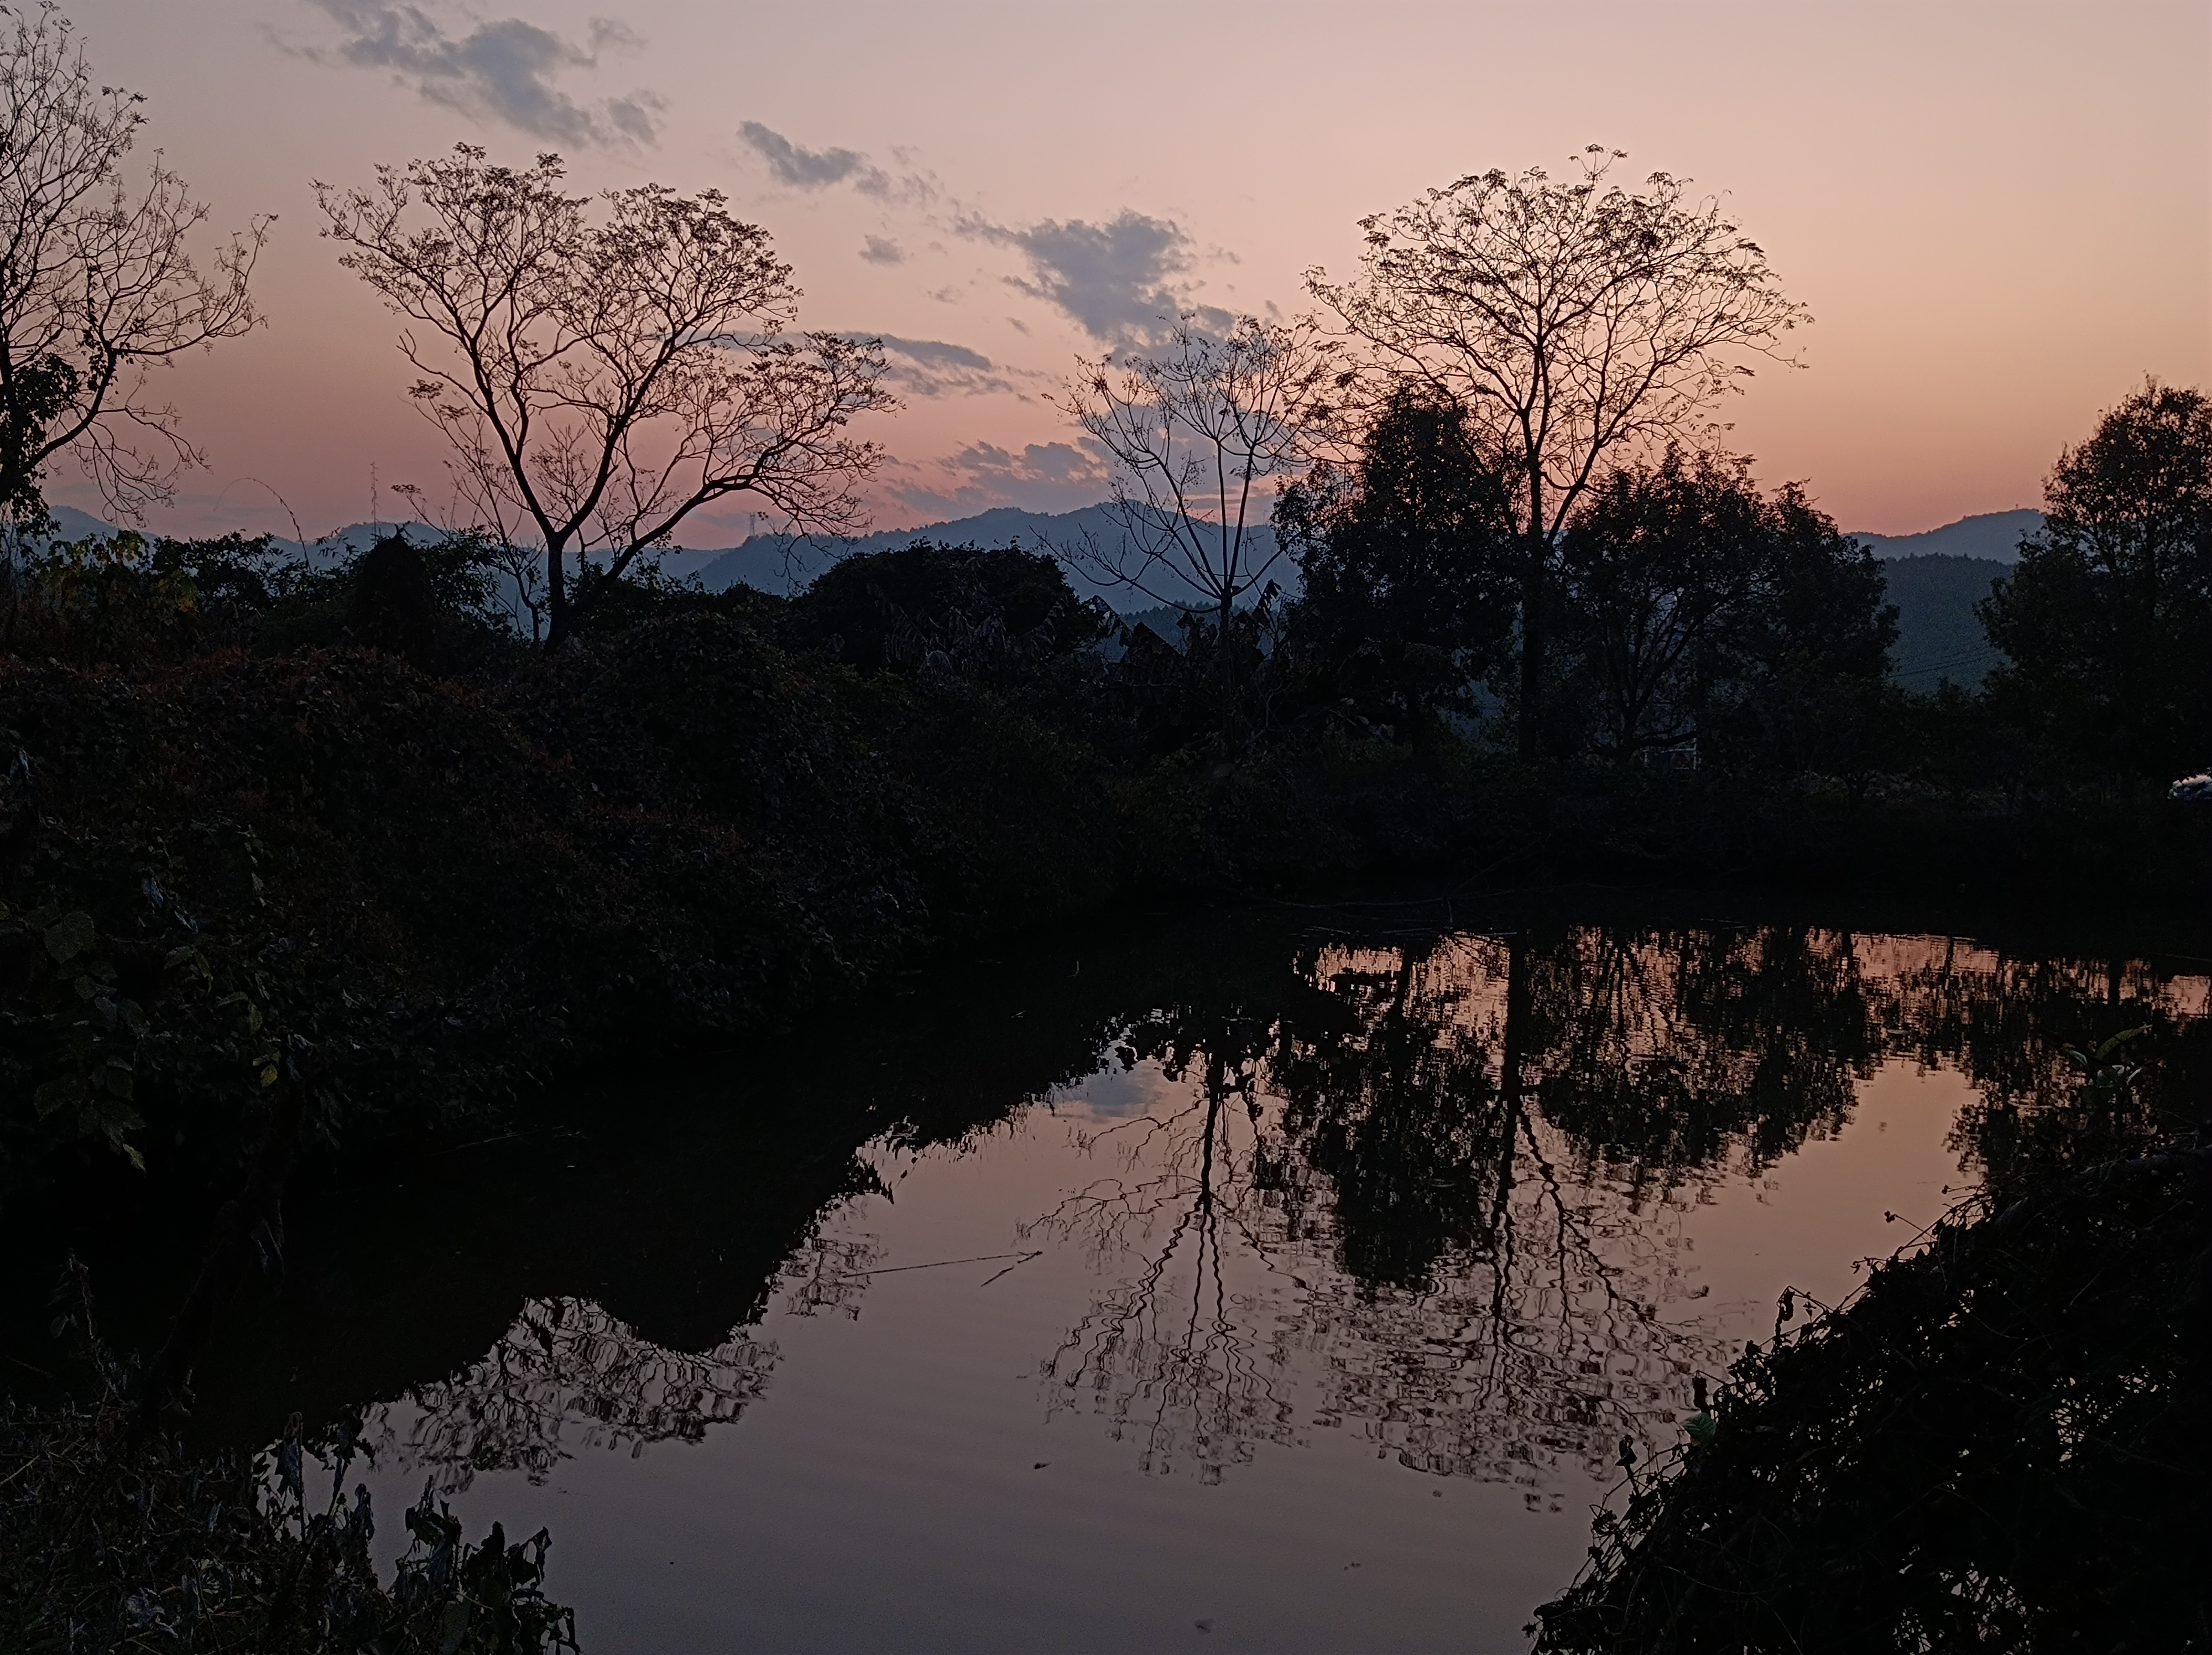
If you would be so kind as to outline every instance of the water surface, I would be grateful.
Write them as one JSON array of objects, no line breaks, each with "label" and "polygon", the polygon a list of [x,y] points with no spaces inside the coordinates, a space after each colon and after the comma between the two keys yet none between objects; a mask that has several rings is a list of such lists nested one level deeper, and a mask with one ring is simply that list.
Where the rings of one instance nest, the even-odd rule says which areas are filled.
[{"label": "water surface", "polygon": [[386,1549],[426,1478],[471,1521],[553,1533],[552,1581],[591,1651],[1516,1650],[1531,1609],[1575,1574],[1595,1504],[1621,1493],[1624,1445],[1639,1468],[1680,1443],[1693,1380],[1776,1330],[1778,1298],[1832,1304],[1972,1183],[2021,1111],[2063,1105],[2063,1041],[2150,1020],[2174,1065],[2202,1064],[2207,983],[2188,964],[2007,952],[1960,938],[1723,921],[1401,927],[1386,912],[1277,915],[1054,943],[928,977],[856,1016],[629,1099],[629,1131],[584,1124],[458,1153],[322,1196],[301,1219],[296,1277],[279,1304],[240,1313],[203,1375],[205,1430],[267,1434],[286,1410],[362,1420]]}]

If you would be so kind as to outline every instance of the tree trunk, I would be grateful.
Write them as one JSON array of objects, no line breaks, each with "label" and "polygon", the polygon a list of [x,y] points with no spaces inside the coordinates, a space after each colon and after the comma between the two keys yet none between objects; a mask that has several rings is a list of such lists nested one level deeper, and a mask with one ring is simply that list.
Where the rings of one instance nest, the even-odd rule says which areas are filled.
[{"label": "tree trunk", "polygon": [[1539,757],[1545,636],[1544,617],[1547,545],[1540,527],[1532,531],[1528,552],[1522,573],[1521,600],[1522,642],[1518,719],[1518,753],[1524,759]]},{"label": "tree trunk", "polygon": [[1234,592],[1224,595],[1218,618],[1217,646],[1218,662],[1221,732],[1225,749],[1232,743],[1236,722],[1235,664],[1231,653]]},{"label": "tree trunk", "polygon": [[565,558],[563,546],[551,542],[549,536],[548,558],[548,624],[544,646],[550,649],[564,642],[570,625],[569,608],[565,578]]}]

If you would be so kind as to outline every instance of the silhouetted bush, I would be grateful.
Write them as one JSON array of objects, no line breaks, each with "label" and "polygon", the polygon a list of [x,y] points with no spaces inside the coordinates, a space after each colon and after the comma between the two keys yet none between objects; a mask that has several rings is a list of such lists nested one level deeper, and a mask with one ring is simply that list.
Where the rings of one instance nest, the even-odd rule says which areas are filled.
[{"label": "silhouetted bush", "polygon": [[[297,1415],[282,1441],[263,1454],[189,1452],[170,1431],[149,1427],[129,1394],[130,1373],[91,1340],[94,1384],[89,1402],[35,1411],[0,1401],[0,1644],[11,1650],[112,1652],[164,1650],[317,1655],[364,1650],[390,1655],[550,1655],[577,1650],[573,1613],[543,1595],[547,1532],[511,1546],[496,1522],[480,1545],[466,1542],[461,1523],[428,1491],[404,1517],[410,1543],[386,1581],[372,1559],[373,1516],[367,1487],[344,1488],[358,1452],[358,1424],[304,1441]],[[327,1497],[309,1487],[312,1453],[333,1468]],[[66,1312],[89,1341],[89,1299],[80,1298]]]},{"label": "silhouetted bush", "polygon": [[2212,1512],[2192,1462],[2212,1384],[2202,1329],[2211,1157],[2191,1129],[2165,1134],[2129,1098],[2112,1064],[2120,1040],[2088,1055],[2081,1104],[2048,1116],[2039,1153],[2010,1160],[1972,1201],[1884,1264],[1843,1305],[1826,1309],[1784,1293],[1771,1342],[1747,1348],[1706,1408],[1702,1378],[1688,1445],[1641,1475],[1623,1512],[1605,1512],[1583,1579],[1538,1612],[1540,1652],[2186,1649],[2203,1642],[2212,1612],[2194,1544]]},{"label": "silhouetted bush", "polygon": [[1111,624],[1100,605],[1077,599],[1055,559],[1015,547],[944,546],[921,539],[905,549],[848,557],[825,570],[792,605],[790,626],[795,640],[830,649],[863,671],[892,670],[911,677],[926,672],[1005,681],[1029,675],[1048,660],[1071,654],[1107,637]]}]

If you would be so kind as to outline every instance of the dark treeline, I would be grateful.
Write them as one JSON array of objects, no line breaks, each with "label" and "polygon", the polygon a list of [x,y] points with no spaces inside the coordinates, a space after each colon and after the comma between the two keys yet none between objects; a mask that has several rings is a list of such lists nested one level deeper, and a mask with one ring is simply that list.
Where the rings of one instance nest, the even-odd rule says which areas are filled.
[{"label": "dark treeline", "polygon": [[[1549,641],[1534,719],[1537,749],[1548,757],[1711,764],[1738,773],[1862,778],[1885,768],[1885,678],[1896,626],[1877,564],[1793,486],[1765,496],[1741,461],[1669,447],[1656,461],[1610,469],[1586,491],[1551,549],[1535,593]],[[1300,701],[1411,741],[1480,732],[1484,710],[1521,723],[1524,540],[1510,507],[1515,479],[1455,403],[1410,386],[1391,393],[1353,465],[1322,467],[1285,492],[1276,519],[1304,575],[1303,600],[1287,606],[1271,672]]]},{"label": "dark treeline", "polygon": [[[2005,655],[1985,694],[1911,694],[1887,678],[1895,624],[1878,564],[1793,485],[1762,494],[1741,459],[1678,448],[1601,473],[1549,547],[1540,597],[1548,638],[1536,744],[1547,753],[1821,778],[1863,789],[2053,794],[2071,786],[2154,792],[2212,760],[2212,407],[2200,392],[2152,385],[2128,399],[2052,472],[2044,527],[1981,610],[1988,640]],[[1250,692],[1273,718],[1312,705],[1407,741],[1474,733],[1518,717],[1524,549],[1510,468],[1455,401],[1409,386],[1392,393],[1352,464],[1320,467],[1283,493],[1276,520],[1304,575],[1302,599],[1246,623],[1275,648]]]}]

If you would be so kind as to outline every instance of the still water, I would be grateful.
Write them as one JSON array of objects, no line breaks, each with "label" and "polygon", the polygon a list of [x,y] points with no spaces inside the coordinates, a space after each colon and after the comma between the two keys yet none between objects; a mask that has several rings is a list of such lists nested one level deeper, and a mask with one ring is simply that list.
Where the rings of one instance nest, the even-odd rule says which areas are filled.
[{"label": "still water", "polygon": [[431,1480],[470,1524],[552,1532],[550,1586],[591,1651],[1518,1651],[1530,1610],[1575,1575],[1595,1503],[1621,1495],[1623,1443],[1641,1464],[1680,1442],[1693,1380],[1775,1329],[1780,1293],[1831,1305],[1971,1184],[2018,1114],[2063,1098],[2061,1043],[2149,1020],[2170,1050],[2201,1053],[2208,985],[2197,964],[2006,951],[1966,940],[1707,918],[1634,922],[1394,923],[1403,913],[1290,910],[1034,947],[928,976],[858,1015],[675,1085],[655,1081],[557,1130],[465,1149],[318,1197],[283,1302],[241,1314],[202,1378],[205,1429],[266,1435],[286,1410],[360,1415],[386,1553],[404,1543],[397,1515]]}]

